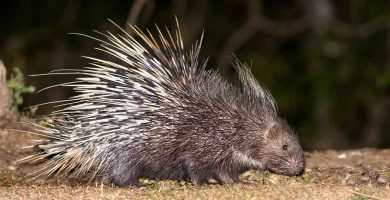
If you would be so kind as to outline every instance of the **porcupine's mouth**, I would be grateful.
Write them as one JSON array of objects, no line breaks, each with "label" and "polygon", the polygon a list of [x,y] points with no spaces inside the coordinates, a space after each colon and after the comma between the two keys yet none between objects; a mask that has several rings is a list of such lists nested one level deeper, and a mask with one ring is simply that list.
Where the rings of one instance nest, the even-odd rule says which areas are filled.
[{"label": "porcupine's mouth", "polygon": [[279,163],[268,163],[265,167],[266,170],[272,173],[280,175],[289,176],[293,176],[293,174],[292,173],[288,173],[288,171],[286,174],[287,169],[284,169],[284,171]]},{"label": "porcupine's mouth", "polygon": [[282,171],[270,168],[267,167],[266,170],[272,173],[285,176],[299,176],[303,174],[304,170],[302,170],[295,172],[282,172]]}]

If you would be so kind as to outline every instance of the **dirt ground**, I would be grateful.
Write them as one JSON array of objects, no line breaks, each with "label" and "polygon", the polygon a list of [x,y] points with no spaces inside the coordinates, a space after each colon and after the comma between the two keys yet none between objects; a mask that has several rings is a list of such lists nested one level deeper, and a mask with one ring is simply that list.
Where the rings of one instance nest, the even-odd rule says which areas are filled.
[{"label": "dirt ground", "polygon": [[331,150],[306,153],[307,163],[306,171],[302,177],[286,177],[263,172],[252,171],[243,174],[239,184],[221,186],[212,182],[203,186],[194,186],[185,182],[143,180],[147,187],[136,188],[134,187],[122,188],[104,185],[97,181],[89,182],[82,179],[68,178],[57,178],[33,180],[26,179],[25,175],[39,168],[39,166],[17,166],[14,161],[27,155],[32,151],[20,148],[28,145],[35,136],[10,130],[8,129],[24,129],[10,122],[3,121],[0,125],[0,199],[96,199],[339,199],[361,200],[370,199],[390,199],[390,149],[358,149],[339,151]]}]

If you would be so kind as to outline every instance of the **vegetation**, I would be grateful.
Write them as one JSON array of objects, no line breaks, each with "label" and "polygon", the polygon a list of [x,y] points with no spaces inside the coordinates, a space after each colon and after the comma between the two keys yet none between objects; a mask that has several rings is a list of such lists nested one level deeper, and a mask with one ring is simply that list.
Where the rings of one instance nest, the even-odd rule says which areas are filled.
[{"label": "vegetation", "polygon": [[198,186],[182,181],[157,181],[145,179],[141,181],[146,186],[141,188],[133,187],[123,188],[102,184],[100,180],[94,180],[90,181],[90,177],[84,177],[76,179],[72,177],[52,177],[48,179],[41,178],[34,180],[27,179],[25,175],[39,169],[41,166],[15,165],[13,161],[18,158],[24,157],[30,153],[20,148],[27,145],[29,140],[38,138],[27,134],[18,134],[14,132],[8,132],[0,130],[0,177],[0,199],[132,199],[297,199],[301,200],[322,199],[337,200],[341,199],[350,200],[372,199],[379,200],[390,199],[390,183],[389,168],[390,160],[384,158],[390,157],[390,150],[361,149],[357,150],[338,151],[332,150],[306,153],[307,165],[305,174],[301,177],[291,177],[281,176],[265,172],[253,171],[247,172],[241,175],[239,184],[227,185],[222,186],[211,180],[209,184]]},{"label": "vegetation", "polygon": [[[25,74],[45,73],[54,69],[84,67],[87,63],[80,55],[103,56],[92,48],[98,45],[94,40],[66,34],[73,31],[98,36],[91,30],[108,31],[121,34],[119,30],[106,19],[110,18],[126,30],[126,22],[139,25],[141,29],[149,28],[153,33],[155,23],[173,28],[175,24],[175,15],[179,20],[187,48],[205,31],[205,39],[203,44],[202,57],[210,57],[208,67],[217,69],[234,82],[236,76],[226,59],[233,51],[241,59],[251,64],[255,75],[271,90],[278,102],[280,112],[298,132],[303,141],[305,149],[338,148],[359,147],[364,146],[385,147],[390,145],[390,140],[386,139],[387,131],[390,127],[388,121],[390,113],[390,36],[388,27],[390,23],[388,1],[381,0],[375,1],[360,0],[344,1],[321,0],[305,1],[258,0],[250,1],[221,1],[201,0],[197,1],[179,0],[162,1],[150,0],[120,1],[45,1],[38,5],[33,1],[10,1],[3,4],[7,9],[2,16],[3,26],[8,28],[1,30],[0,47],[0,55],[8,66],[19,66]],[[27,94],[21,107],[27,107],[45,102],[63,99],[73,94],[69,88],[59,88],[44,91],[40,96]],[[73,80],[72,77],[58,76],[53,79],[42,77],[27,77],[26,82],[31,85],[41,88]],[[52,107],[48,106],[40,108],[39,113],[49,113]]]},{"label": "vegetation", "polygon": [[[19,115],[19,109],[18,107],[23,104],[23,94],[28,93],[34,93],[35,91],[35,87],[33,86],[26,86],[24,80],[24,76],[22,72],[21,72],[19,68],[13,68],[13,72],[10,74],[10,78],[7,81],[7,85],[9,88],[12,94],[12,102],[13,104],[11,109],[12,113]],[[29,109],[30,113],[34,113],[34,109]]]},{"label": "vegetation", "polygon": [[[184,182],[143,180],[147,187],[139,188],[120,188],[82,179],[56,177],[46,180],[28,180],[25,175],[37,170],[39,166],[21,166],[14,163],[17,159],[31,154],[31,150],[21,148],[30,145],[29,140],[42,139],[34,135],[17,132],[11,129],[23,130],[29,133],[31,127],[23,127],[8,120],[0,119],[0,199],[227,199],[346,199],[351,200],[390,199],[390,153],[389,149],[353,148],[368,147],[389,148],[388,131],[390,127],[390,2],[383,0],[372,1],[366,0],[337,1],[333,0],[284,1],[280,0],[184,0],[84,1],[49,1],[16,0],[2,2],[0,38],[0,55],[10,73],[7,83],[12,91],[13,111],[18,112],[32,105],[64,99],[74,94],[69,88],[57,87],[39,94],[32,94],[37,89],[71,81],[75,78],[64,75],[56,77],[29,77],[24,74],[39,74],[62,68],[78,68],[88,65],[82,55],[108,58],[93,49],[98,45],[94,40],[67,34],[73,32],[99,36],[94,30],[122,34],[118,28],[109,22],[107,17],[128,31],[126,23],[136,24],[142,29],[148,29],[154,33],[154,23],[174,29],[176,16],[179,20],[187,48],[205,32],[201,57],[209,59],[208,68],[218,69],[228,80],[235,81],[237,76],[225,57],[234,52],[242,60],[251,64],[254,73],[270,90],[278,102],[279,111],[296,130],[306,151],[307,167],[302,177],[285,177],[272,174],[253,171],[242,175],[240,184],[222,186],[212,183],[199,187]],[[49,113],[53,106],[42,106],[37,112],[41,114]],[[326,148],[352,149],[342,150],[311,151]]]}]

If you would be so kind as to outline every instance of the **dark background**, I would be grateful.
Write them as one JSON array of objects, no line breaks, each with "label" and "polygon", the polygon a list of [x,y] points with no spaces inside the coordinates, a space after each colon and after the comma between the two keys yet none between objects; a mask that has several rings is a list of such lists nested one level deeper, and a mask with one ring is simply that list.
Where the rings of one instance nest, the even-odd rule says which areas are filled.
[{"label": "dark background", "polygon": [[[83,55],[105,57],[93,48],[99,44],[90,39],[67,34],[73,32],[96,35],[92,30],[120,33],[118,29],[106,19],[111,19],[124,28],[126,23],[136,24],[142,29],[149,28],[153,33],[155,23],[162,27],[175,28],[175,15],[179,20],[186,47],[189,47],[205,30],[205,37],[201,54],[203,58],[209,58],[208,66],[219,70],[226,78],[233,80],[237,77],[226,58],[233,52],[243,61],[251,63],[253,72],[259,80],[267,86],[278,102],[279,112],[294,128],[298,133],[306,150],[329,148],[390,147],[390,113],[390,2],[382,0],[303,0],[299,1],[285,0],[192,0],[180,0],[166,1],[148,0],[126,1],[79,1],[19,0],[0,3],[0,56],[10,72],[13,67],[19,67],[25,75],[27,85],[32,85],[39,89],[52,85],[72,80],[72,77],[63,76],[53,77],[30,77],[26,75],[45,73],[54,69],[67,68],[79,68],[87,65],[88,61],[79,56]],[[70,88],[56,88],[37,94],[27,94],[21,109],[32,105],[66,98],[73,94]],[[45,114],[52,110],[53,106],[42,106],[36,114]]]}]

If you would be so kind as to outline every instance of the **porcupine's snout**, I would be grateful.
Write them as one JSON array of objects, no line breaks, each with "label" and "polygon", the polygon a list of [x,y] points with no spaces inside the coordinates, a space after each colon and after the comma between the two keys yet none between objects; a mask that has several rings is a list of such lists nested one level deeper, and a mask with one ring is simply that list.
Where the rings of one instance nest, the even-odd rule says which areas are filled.
[{"label": "porcupine's snout", "polygon": [[291,165],[292,165],[292,176],[300,176],[304,173],[305,167],[305,160],[303,156],[301,159],[294,160]]},{"label": "porcupine's snout", "polygon": [[305,169],[305,159],[303,153],[302,154],[300,157],[292,159],[289,163],[290,169],[290,174],[287,175],[291,176],[299,176],[303,174]]},{"label": "porcupine's snout", "polygon": [[298,160],[296,161],[291,161],[287,163],[281,164],[283,163],[272,163],[268,165],[266,169],[272,173],[288,176],[299,176],[303,174],[305,169],[305,165],[304,160]]},{"label": "porcupine's snout", "polygon": [[294,152],[294,154],[289,155],[285,157],[283,156],[272,156],[266,163],[266,169],[271,172],[276,174],[288,176],[299,176],[303,174],[305,170],[305,159],[303,151],[299,150]]}]

